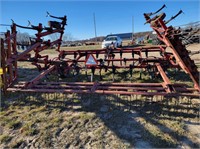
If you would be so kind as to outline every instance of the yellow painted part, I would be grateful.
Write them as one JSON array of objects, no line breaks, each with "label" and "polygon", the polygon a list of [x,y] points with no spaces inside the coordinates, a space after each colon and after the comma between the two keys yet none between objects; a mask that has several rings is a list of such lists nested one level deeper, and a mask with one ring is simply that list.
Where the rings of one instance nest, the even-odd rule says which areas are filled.
[{"label": "yellow painted part", "polygon": [[[0,68],[0,75],[4,74],[3,73],[3,68]],[[6,71],[7,73],[7,69],[6,67]]]}]

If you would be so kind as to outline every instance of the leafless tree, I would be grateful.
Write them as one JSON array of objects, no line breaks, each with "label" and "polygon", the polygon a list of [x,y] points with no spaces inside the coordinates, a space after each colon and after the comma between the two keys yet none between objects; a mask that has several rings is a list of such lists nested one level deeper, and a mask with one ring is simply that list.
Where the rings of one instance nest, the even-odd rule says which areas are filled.
[{"label": "leafless tree", "polygon": [[54,34],[50,34],[49,37],[51,41],[55,41],[55,40],[59,39],[60,34],[58,33],[52,33]]},{"label": "leafless tree", "polygon": [[24,32],[26,33],[22,33],[18,31],[17,36],[17,43],[20,44],[29,44],[30,42],[30,37],[29,33]]},{"label": "leafless tree", "polygon": [[74,38],[71,33],[65,33],[63,37],[63,41],[73,41],[74,39]]}]

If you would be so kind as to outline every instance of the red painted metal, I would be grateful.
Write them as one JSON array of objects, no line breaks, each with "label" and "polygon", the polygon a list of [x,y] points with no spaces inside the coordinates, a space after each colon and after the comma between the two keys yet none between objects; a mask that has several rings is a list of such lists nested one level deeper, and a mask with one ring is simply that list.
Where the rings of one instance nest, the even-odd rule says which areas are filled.
[{"label": "red painted metal", "polygon": [[[3,69],[2,79],[5,83],[4,90],[15,92],[21,91],[22,92],[33,92],[56,93],[86,93],[109,94],[137,95],[150,96],[184,96],[197,98],[199,95],[199,89],[196,72],[196,67],[188,57],[188,53],[184,47],[176,37],[174,41],[169,37],[174,30],[166,26],[164,21],[163,21],[165,14],[163,14],[158,17],[151,18],[145,15],[148,23],[151,23],[151,27],[155,30],[159,38],[167,45],[165,46],[147,46],[131,48],[111,48],[105,49],[83,50],[60,50],[60,47],[66,23],[66,16],[60,17],[50,16],[53,18],[59,19],[63,22],[58,22],[55,24],[51,23],[50,28],[43,28],[42,24],[37,25],[39,26],[25,27],[21,26],[14,23],[11,29],[11,34],[7,31],[6,38],[2,43],[7,43],[8,47],[7,54],[4,46],[1,46],[1,54],[2,62],[1,66]],[[157,75],[160,74],[163,80],[163,83],[113,83],[93,82],[43,82],[42,79],[51,72],[57,73],[58,77],[67,77],[67,72],[76,71],[78,76],[79,70],[87,68],[94,74],[96,69],[99,69],[100,77],[102,69],[109,70],[113,75],[113,80],[117,69],[127,69],[131,74],[134,69],[139,69],[147,72],[151,71]],[[36,38],[36,42],[32,46],[22,53],[18,54],[16,48],[16,26],[28,29],[33,29],[37,31]],[[41,73],[32,80],[25,82],[20,82],[13,84],[15,79],[17,78],[17,63],[19,60],[28,61],[35,65]],[[195,88],[189,88],[184,84],[171,83],[165,72],[165,68],[181,68],[189,74],[195,84]],[[41,52],[54,45],[58,45],[56,51],[58,51],[58,56],[52,59],[50,59],[48,55],[42,55]],[[52,41],[43,41],[42,38],[53,33],[59,33],[60,35],[59,39]],[[98,65],[87,66],[86,61],[91,54]],[[34,56],[26,58],[24,57],[32,51],[34,52]],[[166,52],[167,47],[171,49],[172,53]],[[155,53],[160,53],[160,56],[155,57]],[[5,71],[7,67],[10,75]],[[55,25],[60,23],[59,27]],[[184,49],[182,54],[180,51]],[[186,55],[186,59],[182,57]],[[177,42],[178,46],[174,43]],[[193,66],[195,69],[192,71]]]},{"label": "red painted metal", "polygon": [[27,82],[28,83],[24,86],[29,88],[35,84],[37,84],[39,80],[43,78],[43,77],[51,72],[55,69],[55,66],[50,66],[50,68],[47,68],[49,69],[43,71],[43,72],[33,79],[31,81]]},{"label": "red painted metal", "polygon": [[[2,78],[3,82],[3,86],[4,90],[8,87],[12,86],[12,84],[16,81],[17,77],[17,61],[16,61],[13,63],[8,63],[8,62],[12,56],[17,54],[16,45],[16,27],[14,24],[12,27],[11,25],[12,31],[13,32],[7,31],[5,34],[5,40],[1,40],[1,67],[3,71]],[[6,48],[5,46],[6,44]]]},{"label": "red painted metal", "polygon": [[6,63],[6,54],[4,46],[4,41],[5,40],[1,39],[1,63],[2,73],[1,77],[3,85],[2,87],[4,92],[5,92],[8,86],[8,83],[6,75],[6,68],[7,70]]},{"label": "red painted metal", "polygon": [[[128,95],[136,95],[153,96],[165,96],[172,97],[183,96],[197,98],[199,97],[199,94],[194,94],[190,92],[189,93],[183,92],[185,93],[180,92],[172,93],[168,93],[164,91],[162,93],[160,90],[154,89],[157,91],[155,92],[153,90],[154,90],[153,88],[148,90],[149,91],[143,90],[138,90],[138,89],[134,91],[135,90],[130,90],[130,91],[125,87],[122,89],[117,89],[117,88],[113,90],[109,90],[106,88],[102,88],[102,90],[99,86],[101,85],[99,84],[97,88],[97,90],[93,90],[93,86],[90,87],[92,88],[86,87],[87,88],[77,86],[77,88],[61,88],[58,85],[58,88],[50,86],[46,88],[43,85],[42,88],[32,88],[28,89],[18,88],[8,88],[8,91],[16,91],[29,92],[33,92],[50,93],[90,93],[107,94],[116,94],[121,95],[119,94]],[[113,85],[112,87],[114,88]]]},{"label": "red painted metal", "polygon": [[156,66],[161,76],[164,81],[162,84],[163,87],[166,91],[167,92],[169,93],[173,91],[173,89],[171,85],[171,83],[168,77],[167,76],[159,63],[156,63]]},{"label": "red painted metal", "polygon": [[[58,52],[59,50],[62,39],[62,36],[64,32],[64,27],[66,24],[66,17],[62,17],[62,25],[60,29],[56,29],[52,28],[51,27],[49,31],[42,32],[43,29],[42,24],[37,25],[39,26],[25,27],[21,26],[14,23],[12,24],[11,29],[11,34],[8,30],[5,35],[5,40],[1,39],[1,67],[3,71],[2,78],[4,86],[3,85],[3,89],[5,92],[7,88],[13,85],[17,78],[18,73],[16,72],[18,71],[17,66],[17,61],[24,60],[28,53],[29,53],[34,50],[35,54],[35,62],[32,63],[37,66],[40,70],[44,69],[48,69],[48,55],[44,56],[42,56],[38,53],[45,49],[56,44],[58,44]],[[17,49],[17,45],[16,34],[17,34],[16,30],[16,26],[21,27],[27,29],[33,29],[39,31],[36,35],[36,42],[29,48],[23,52],[18,54]],[[46,43],[42,41],[41,37],[52,34],[53,33],[59,33],[61,34],[59,39],[55,41],[51,42],[50,41],[46,42]],[[44,64],[44,68],[41,67],[37,62],[38,60],[42,60]],[[5,43],[7,47],[5,49],[4,45]],[[49,68],[53,68],[56,66],[52,66]],[[42,73],[40,77],[44,76]],[[48,71],[49,70],[45,71],[48,72]]]},{"label": "red painted metal", "polygon": [[[186,48],[182,43],[179,37],[180,37],[180,35],[176,33],[180,32],[172,27],[173,26],[167,27],[164,20],[164,19],[165,13],[163,13],[158,17],[150,19],[150,16],[148,19],[149,22],[154,31],[157,33],[159,39],[165,43],[167,47],[169,47],[170,48],[172,52],[174,57],[175,57],[176,61],[179,65],[190,77],[194,83],[194,87],[200,91],[199,80],[199,73],[196,66],[189,56],[189,53]],[[145,18],[147,18],[146,16],[145,14]]]}]

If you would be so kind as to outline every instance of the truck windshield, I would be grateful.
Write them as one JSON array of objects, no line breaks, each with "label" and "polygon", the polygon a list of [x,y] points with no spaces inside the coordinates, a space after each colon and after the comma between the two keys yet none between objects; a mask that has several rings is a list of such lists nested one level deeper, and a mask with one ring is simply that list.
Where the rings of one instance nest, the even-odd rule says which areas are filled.
[{"label": "truck windshield", "polygon": [[106,41],[111,41],[115,40],[116,42],[117,38],[118,37],[110,37],[106,38]]}]

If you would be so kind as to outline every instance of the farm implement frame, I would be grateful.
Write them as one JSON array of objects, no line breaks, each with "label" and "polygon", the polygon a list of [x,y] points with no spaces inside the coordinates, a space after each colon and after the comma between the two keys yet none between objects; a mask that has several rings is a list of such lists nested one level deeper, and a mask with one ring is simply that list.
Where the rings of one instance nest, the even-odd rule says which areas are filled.
[{"label": "farm implement frame", "polygon": [[[67,23],[67,16],[59,17],[53,16],[48,13],[48,16],[60,20],[60,22],[56,21],[49,21],[49,27],[44,27],[41,23],[37,26],[31,25],[31,27],[27,27],[19,25],[13,22],[11,29],[11,34],[8,30],[5,35],[5,39],[1,39],[1,66],[2,74],[1,74],[3,85],[2,90],[5,92],[33,92],[56,93],[88,93],[107,94],[130,95],[154,96],[175,97],[181,96],[195,98],[199,98],[200,94],[199,79],[199,73],[195,64],[191,59],[187,50],[181,41],[178,29],[175,29],[171,26],[167,27],[166,24],[180,14],[182,11],[168,21],[163,21],[166,15],[163,13],[152,18],[149,17],[161,11],[164,7],[164,6],[154,13],[145,13],[144,15],[146,20],[157,34],[158,38],[165,43],[165,45],[122,48],[114,48],[112,45],[104,49],[90,50],[61,50],[62,37]],[[115,76],[121,68],[128,71],[131,79],[135,69],[147,72],[154,83],[119,83],[115,82]],[[28,49],[21,53],[18,53],[16,46],[17,46],[17,34],[16,27],[30,29],[37,31],[36,35]],[[36,66],[40,74],[31,80],[29,81],[17,81],[18,75],[17,61],[26,61]],[[183,69],[190,77],[194,84],[193,88],[189,87],[185,84],[181,83],[172,83],[166,73],[167,69]],[[89,69],[91,76],[90,82],[78,82],[60,81],[54,82],[43,79],[50,74],[54,74],[60,78],[65,78],[72,74],[75,76],[79,76],[82,69],[86,74],[87,78]],[[49,55],[44,55],[39,53],[55,45],[56,45],[57,57],[49,58]],[[59,39],[52,41],[45,41],[41,38],[54,33],[59,33]],[[102,72],[110,72],[112,75],[112,82],[104,82]],[[98,70],[99,76],[99,81],[94,81],[94,76]],[[155,80],[159,77],[164,81],[159,83]],[[34,55],[30,54],[31,51]]]}]

